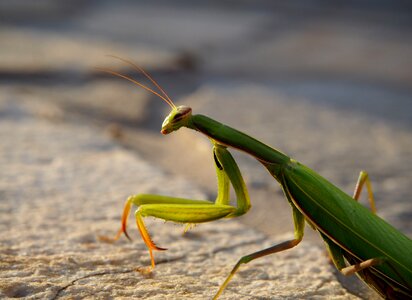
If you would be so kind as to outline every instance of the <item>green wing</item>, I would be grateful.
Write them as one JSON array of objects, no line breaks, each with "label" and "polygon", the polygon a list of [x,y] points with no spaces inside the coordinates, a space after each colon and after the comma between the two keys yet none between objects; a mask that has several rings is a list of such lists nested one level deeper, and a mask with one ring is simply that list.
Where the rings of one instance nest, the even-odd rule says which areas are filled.
[{"label": "green wing", "polygon": [[412,290],[412,240],[400,232],[381,218],[373,214],[366,208],[319,175],[310,169],[296,162],[292,161],[283,168],[282,173],[285,192],[289,194],[294,204],[316,227],[333,241],[360,260],[382,257],[387,261],[381,265],[373,267],[385,275]]}]

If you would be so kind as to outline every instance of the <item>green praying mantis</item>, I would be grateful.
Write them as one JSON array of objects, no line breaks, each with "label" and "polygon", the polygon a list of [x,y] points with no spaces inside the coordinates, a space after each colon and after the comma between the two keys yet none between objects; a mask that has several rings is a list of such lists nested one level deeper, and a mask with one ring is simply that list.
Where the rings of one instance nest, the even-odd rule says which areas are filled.
[{"label": "green praying mantis", "polygon": [[[237,164],[228,149],[233,148],[252,156],[261,163],[280,185],[292,209],[294,228],[294,238],[245,256],[239,259],[213,298],[217,299],[223,292],[241,265],[246,264],[258,258],[283,251],[297,246],[303,240],[305,222],[318,231],[326,246],[334,265],[344,275],[356,274],[382,297],[388,299],[412,299],[412,240],[376,215],[375,206],[370,179],[365,171],[361,172],[352,197],[345,193],[311,169],[277,150],[237,130],[203,115],[195,115],[189,106],[176,106],[166,93],[153,78],[137,65],[126,59],[115,57],[135,68],[154,84],[158,92],[123,74],[105,69],[100,70],[124,78],[143,88],[164,100],[172,109],[162,124],[161,133],[166,135],[185,127],[203,134],[209,138],[213,146],[213,153],[218,183],[218,194],[215,202],[148,194],[131,195],[127,200],[123,212],[120,230],[114,239],[117,240],[123,234],[130,239],[126,229],[127,221],[132,205],[136,206],[135,216],[137,226],[150,254],[152,269],[155,265],[153,251],[167,250],[157,246],[152,240],[145,226],[143,218],[149,216],[179,223],[192,224],[208,222],[224,218],[233,218],[245,214],[251,206],[247,188]],[[364,207],[357,201],[364,186],[366,186],[371,209]],[[233,186],[237,200],[236,206],[230,205],[229,196],[230,183]]]}]

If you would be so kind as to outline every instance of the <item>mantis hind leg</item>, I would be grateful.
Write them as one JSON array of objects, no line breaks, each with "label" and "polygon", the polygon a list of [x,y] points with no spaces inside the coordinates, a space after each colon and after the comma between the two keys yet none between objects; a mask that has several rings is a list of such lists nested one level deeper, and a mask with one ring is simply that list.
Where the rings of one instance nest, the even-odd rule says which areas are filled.
[{"label": "mantis hind leg", "polygon": [[[405,299],[401,297],[405,295],[402,287],[397,285],[393,282],[389,282],[387,278],[382,276],[371,268],[371,267],[385,263],[385,258],[372,258],[362,261],[356,258],[336,244],[322,233],[320,233],[326,245],[331,258],[334,263],[337,270],[343,275],[347,276],[356,274],[368,285],[384,298],[391,299]],[[348,263],[350,265],[346,265],[345,258]]]},{"label": "mantis hind leg", "polygon": [[383,263],[384,259],[380,258],[373,258],[358,262],[354,263],[349,266],[346,265],[344,259],[345,255],[351,257],[348,253],[322,233],[320,233],[321,237],[325,242],[329,253],[335,266],[343,275],[347,276],[352,275],[364,269]]},{"label": "mantis hind leg", "polygon": [[371,181],[370,181],[368,173],[365,171],[361,171],[358,178],[356,186],[354,191],[353,198],[358,201],[362,190],[365,184],[366,184],[368,194],[368,198],[370,206],[371,211],[375,214],[376,214],[376,209],[374,197],[372,189]]}]

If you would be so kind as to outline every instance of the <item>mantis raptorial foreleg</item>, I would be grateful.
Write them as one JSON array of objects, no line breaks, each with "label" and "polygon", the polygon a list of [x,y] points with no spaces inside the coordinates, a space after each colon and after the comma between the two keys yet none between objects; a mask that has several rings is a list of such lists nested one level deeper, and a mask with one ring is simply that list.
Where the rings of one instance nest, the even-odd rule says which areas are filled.
[{"label": "mantis raptorial foreleg", "polygon": [[[157,246],[152,241],[143,221],[143,217],[150,216],[173,222],[193,224],[207,222],[219,219],[239,216],[247,212],[250,207],[250,203],[247,189],[239,169],[233,157],[225,147],[215,144],[213,150],[218,181],[218,195],[214,203],[206,200],[197,200],[165,196],[148,194],[142,194],[130,196],[127,200],[124,209],[122,217],[122,226],[115,238],[115,240],[119,238],[123,232],[129,238],[126,229],[127,221],[132,204],[138,207],[135,213],[136,223],[142,237],[150,253],[152,268],[155,264],[152,250],[166,250]],[[232,184],[237,197],[237,207],[229,205],[229,182]]]},{"label": "mantis raptorial foreleg", "polygon": [[356,186],[354,191],[353,198],[358,201],[359,197],[364,185],[366,184],[368,194],[368,198],[370,206],[371,211],[375,214],[376,214],[376,209],[374,197],[372,189],[371,181],[370,181],[368,173],[365,171],[361,171],[358,178]]}]

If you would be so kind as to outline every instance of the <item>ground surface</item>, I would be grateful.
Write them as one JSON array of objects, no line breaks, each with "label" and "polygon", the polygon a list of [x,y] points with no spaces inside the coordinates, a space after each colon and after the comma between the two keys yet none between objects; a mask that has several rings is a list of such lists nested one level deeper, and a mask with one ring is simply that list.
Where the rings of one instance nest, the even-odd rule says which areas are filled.
[{"label": "ground surface", "polygon": [[[127,1],[117,3],[57,6],[45,0],[42,6],[21,6],[12,2],[1,3],[0,59],[0,297],[38,299],[94,298],[209,299],[240,256],[292,237],[291,211],[276,183],[256,161],[242,154],[235,154],[250,190],[253,209],[243,218],[200,225],[182,237],[183,226],[147,220],[155,241],[170,250],[156,254],[158,265],[153,273],[136,272],[137,268],[150,265],[149,256],[130,218],[131,244],[124,237],[115,244],[101,243],[98,235],[112,235],[118,230],[123,201],[132,193],[155,193],[205,199],[215,198],[215,178],[209,141],[185,129],[166,137],[158,131],[168,108],[164,103],[127,83],[101,74],[94,67],[109,67],[140,78],[132,69],[104,55],[109,53],[132,58],[152,73],[179,104],[191,105],[195,113],[205,114],[248,133],[311,167],[348,193],[352,193],[359,171],[364,168],[371,174],[379,215],[412,237],[412,205],[410,200],[412,175],[412,104],[411,17],[403,3],[348,6],[336,6],[324,3],[277,5],[260,1],[253,5],[213,2],[207,7],[183,2],[173,7],[165,2],[140,6]],[[328,262],[323,244],[308,226],[305,239],[299,247],[278,255],[259,260],[241,269],[222,297],[226,299],[369,299],[376,297],[356,279],[340,277]]]}]

